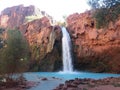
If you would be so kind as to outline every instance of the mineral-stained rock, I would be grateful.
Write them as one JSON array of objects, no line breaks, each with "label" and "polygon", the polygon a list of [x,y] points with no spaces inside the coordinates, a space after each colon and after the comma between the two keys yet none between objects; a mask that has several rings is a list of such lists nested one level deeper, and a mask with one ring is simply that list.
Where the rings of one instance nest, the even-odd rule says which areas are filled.
[{"label": "mineral-stained rock", "polygon": [[[73,45],[73,49],[75,58],[75,67],[79,69],[90,70],[90,71],[101,72],[110,72],[119,73],[120,71],[120,70],[117,69],[120,68],[119,64],[120,60],[117,58],[120,58],[120,52],[119,54],[120,48],[120,20],[119,20],[114,23],[111,22],[108,28],[109,29],[96,29],[95,25],[96,25],[95,21],[96,20],[91,17],[92,16],[92,12],[91,11],[87,11],[87,12],[79,14],[77,13],[71,15],[67,17],[67,25],[68,23],[67,29],[68,29],[71,36],[72,41]],[[113,64],[116,63],[116,65]]]},{"label": "mineral-stained rock", "polygon": [[[55,70],[55,63],[60,62],[61,62],[61,36],[62,36],[61,32],[61,28],[58,26],[51,26],[49,19],[47,17],[43,17],[43,18],[36,20],[33,21],[22,25],[19,28],[19,29],[23,34],[26,38],[30,46],[31,54],[31,58],[32,60],[37,62],[38,67],[37,70],[40,69],[38,70],[45,71],[51,71]],[[58,66],[60,66],[59,64]],[[56,69],[58,69],[57,67]]]},{"label": "mineral-stained rock", "polygon": [[[31,6],[24,7],[23,5],[18,5],[20,6],[15,6],[4,9],[1,13],[0,18],[0,27],[7,29],[13,29],[15,28],[21,31],[22,33],[26,38],[29,44],[30,48],[30,70],[35,71],[41,70],[42,71],[53,71],[58,69],[58,68],[60,69],[62,65],[61,64],[61,52],[62,54],[61,49],[62,46],[61,41],[61,36],[62,38],[61,30],[60,26],[53,26],[51,25],[52,17],[47,14],[46,12],[42,11],[39,9],[31,5]],[[40,16],[40,18],[35,19],[31,21],[26,22],[26,17],[30,17],[29,16],[31,17],[30,19],[32,19],[32,17],[30,16]]]}]

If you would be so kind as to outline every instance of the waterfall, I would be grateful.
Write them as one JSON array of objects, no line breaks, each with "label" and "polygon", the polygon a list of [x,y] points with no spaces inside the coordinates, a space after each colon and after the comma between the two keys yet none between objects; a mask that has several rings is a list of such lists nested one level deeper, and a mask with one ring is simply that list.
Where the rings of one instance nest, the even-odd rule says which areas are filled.
[{"label": "waterfall", "polygon": [[62,26],[62,35],[63,33],[62,42],[62,48],[63,62],[63,72],[72,72],[73,70],[72,60],[71,51],[71,40],[69,34],[64,26],[63,28]]}]

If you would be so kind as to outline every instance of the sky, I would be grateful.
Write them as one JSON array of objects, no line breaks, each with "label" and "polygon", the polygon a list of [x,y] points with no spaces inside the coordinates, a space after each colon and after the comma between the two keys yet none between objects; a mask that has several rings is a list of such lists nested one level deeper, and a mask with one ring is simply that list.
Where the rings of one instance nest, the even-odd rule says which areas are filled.
[{"label": "sky", "polygon": [[23,4],[24,6],[33,5],[37,7],[42,11],[45,11],[54,18],[54,19],[59,21],[60,19],[61,21],[63,16],[67,16],[71,14],[76,13],[76,12],[81,13],[85,11],[90,9],[90,8],[87,3],[87,0],[0,0],[0,13],[4,8],[18,5]]}]

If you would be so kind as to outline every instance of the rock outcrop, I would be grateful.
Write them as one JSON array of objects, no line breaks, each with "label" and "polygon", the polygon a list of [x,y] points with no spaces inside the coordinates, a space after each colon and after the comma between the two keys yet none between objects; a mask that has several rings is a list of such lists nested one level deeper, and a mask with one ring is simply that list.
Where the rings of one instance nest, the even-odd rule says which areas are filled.
[{"label": "rock outcrop", "polygon": [[76,78],[72,80],[69,80],[65,81],[65,84],[61,84],[53,90],[108,90],[106,89],[113,90],[119,90],[120,88],[120,83],[119,85],[120,79],[120,77],[107,77],[109,78],[99,79],[87,79],[89,78],[82,79]]},{"label": "rock outcrop", "polygon": [[[62,51],[61,46],[62,48],[61,39],[62,36],[61,32],[61,28],[58,26],[53,26],[51,25],[52,21],[52,17],[47,14],[46,12],[42,11],[39,9],[31,5],[31,6],[24,7],[23,5],[18,5],[20,6],[15,6],[4,9],[1,13],[0,18],[0,27],[6,29],[13,29],[20,30],[26,38],[30,47],[30,66],[29,70],[34,71],[54,71],[58,69],[62,66],[61,63],[61,52],[62,54],[61,49]],[[2,33],[0,33],[0,48],[4,47],[3,46],[3,42],[1,38]],[[26,20],[29,19],[31,20]],[[1,28],[0,30],[1,32]]]},{"label": "rock outcrop", "polygon": [[[38,17],[36,16],[40,17],[45,16],[47,16],[51,18],[50,16],[43,11],[39,11],[41,10],[32,5],[30,6],[25,7],[22,5],[18,5],[20,6],[15,6],[4,9],[1,13],[0,18],[0,27],[5,28],[13,29],[19,26],[20,25],[21,25],[26,22],[26,17],[28,16],[32,16],[32,18]],[[34,15],[35,17],[33,17]]]},{"label": "rock outcrop", "polygon": [[61,32],[61,28],[58,26],[51,26],[49,19],[47,17],[43,17],[43,18],[36,20],[33,21],[20,26],[19,29],[27,39],[29,43],[31,52],[31,62],[35,63],[36,61],[37,65],[36,64],[34,65],[32,63],[31,70],[34,66],[35,68],[35,69],[41,71],[39,70],[44,71],[55,71],[53,70],[58,69],[57,67],[61,65],[58,64],[56,68],[55,63],[57,63],[61,62],[61,39],[62,35]]},{"label": "rock outcrop", "polygon": [[96,25],[95,21],[92,17],[92,15],[91,11],[87,11],[87,12],[79,14],[77,13],[74,14],[69,16],[67,19],[67,23],[68,25],[67,27],[71,36],[73,44],[73,48],[75,57],[75,67],[79,69],[83,69],[98,72],[109,72],[120,73],[120,69],[119,71],[120,66],[119,62],[120,62],[120,26],[120,20],[114,23],[111,22],[107,30],[105,29],[96,29],[95,26]]}]

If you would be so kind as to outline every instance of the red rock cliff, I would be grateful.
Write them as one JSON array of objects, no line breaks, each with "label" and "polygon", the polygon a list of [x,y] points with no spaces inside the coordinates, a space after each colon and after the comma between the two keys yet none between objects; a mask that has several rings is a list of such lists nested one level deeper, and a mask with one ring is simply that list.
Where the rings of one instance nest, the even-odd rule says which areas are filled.
[{"label": "red rock cliff", "polygon": [[46,71],[54,71],[52,70],[56,69],[54,65],[56,64],[54,63],[61,61],[61,31],[59,26],[51,26],[49,19],[47,17],[43,17],[43,18],[36,20],[33,21],[20,26],[19,28],[22,33],[24,34],[28,41],[30,46],[31,54],[31,59],[33,62],[37,62],[39,67],[38,66],[39,70]]},{"label": "red rock cliff", "polygon": [[95,26],[95,21],[92,17],[91,19],[92,14],[89,10],[88,12],[82,13],[80,14],[76,13],[72,15],[70,15],[67,19],[68,27],[67,27],[71,35],[73,43],[73,49],[76,56],[77,61],[77,68],[82,69],[84,68],[85,69],[94,71],[99,72],[109,72],[120,73],[120,69],[119,71],[120,65],[120,51],[120,20],[119,20],[115,23],[110,23],[109,27],[107,30],[103,29],[96,29]]},{"label": "red rock cliff", "polygon": [[[15,6],[8,8],[4,9],[1,14],[0,17],[0,27],[5,28],[11,29],[18,28],[18,30],[20,30],[26,38],[29,44],[30,48],[30,69],[28,70],[35,71],[53,71],[59,68],[63,65],[57,64],[57,63],[61,62],[61,36],[62,38],[60,27],[58,26],[51,26],[50,21],[51,23],[52,17],[47,14],[43,11],[41,11],[33,6],[24,7],[23,5],[18,5],[20,6]],[[34,16],[38,15],[42,15],[42,17],[36,19],[31,21],[32,22],[26,22],[25,24],[25,20],[26,16],[32,16],[30,15]],[[2,45],[1,42],[0,45]],[[6,36],[5,34],[4,36]]]},{"label": "red rock cliff", "polygon": [[4,9],[1,13],[0,18],[0,27],[12,29],[19,26],[20,25],[21,25],[26,22],[25,21],[26,16],[31,16],[31,15],[33,16],[36,15],[34,16],[38,15],[45,16],[46,14],[48,17],[48,14],[47,14],[43,11],[39,11],[41,10],[32,5],[30,6],[25,7],[22,5],[18,5],[20,6],[15,6]]}]

